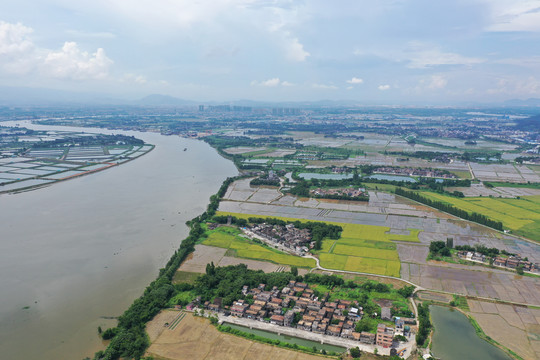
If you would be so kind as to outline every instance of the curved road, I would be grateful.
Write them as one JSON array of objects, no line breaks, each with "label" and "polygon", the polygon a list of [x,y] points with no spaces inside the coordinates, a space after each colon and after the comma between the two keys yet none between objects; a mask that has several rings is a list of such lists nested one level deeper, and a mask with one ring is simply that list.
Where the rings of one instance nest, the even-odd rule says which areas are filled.
[{"label": "curved road", "polygon": [[[311,258],[315,260],[317,265],[316,268],[311,269],[310,272],[314,270],[320,270],[339,273],[344,273],[370,276],[398,280],[409,284],[415,287],[413,294],[419,291],[429,291],[443,294],[463,296],[467,298],[474,299],[490,301],[495,301],[501,303],[524,306],[531,307],[529,306],[534,306],[538,307],[538,304],[533,304],[502,300],[493,298],[456,293],[440,290],[430,289],[422,287],[410,281],[397,277],[361,272],[357,272],[340,270],[332,269],[325,268],[321,266],[318,258],[312,255],[305,255],[304,258]],[[414,306],[415,314],[417,314],[417,310],[414,301],[412,301]]]}]

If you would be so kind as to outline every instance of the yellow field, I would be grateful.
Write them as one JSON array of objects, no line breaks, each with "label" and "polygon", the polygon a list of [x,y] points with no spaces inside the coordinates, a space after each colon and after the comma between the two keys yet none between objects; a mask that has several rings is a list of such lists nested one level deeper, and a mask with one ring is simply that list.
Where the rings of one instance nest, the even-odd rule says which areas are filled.
[{"label": "yellow field", "polygon": [[440,194],[429,192],[422,192],[422,195],[430,199],[448,203],[453,205],[458,208],[471,212],[476,212],[484,215],[494,220],[502,222],[504,227],[509,229],[520,235],[527,237],[534,240],[540,240],[540,196],[526,196],[518,199],[478,197],[464,198],[456,198]]},{"label": "yellow field", "polygon": [[[420,230],[414,229],[409,229],[409,235],[389,234],[390,228],[378,226],[330,222],[325,223],[342,226],[343,230],[340,240],[324,239],[321,250],[317,251],[321,266],[330,269],[370,273],[400,277],[400,262],[394,241],[402,241],[419,242],[418,237]],[[218,212],[218,215],[231,215],[238,218],[261,217],[256,215]],[[273,217],[286,221],[301,221],[306,222],[307,220],[283,217]]]},{"label": "yellow field", "polygon": [[281,348],[266,344],[259,343],[229,334],[219,332],[206,318],[196,317],[187,312],[178,325],[173,328],[165,326],[165,322],[170,322],[177,317],[177,311],[164,310],[148,323],[147,328],[151,343],[145,355],[158,359],[169,360],[263,360],[272,359],[295,360],[323,360],[328,358]]},{"label": "yellow field", "polygon": [[215,230],[209,233],[209,236],[201,242],[204,245],[217,247],[235,250],[237,257],[251,259],[267,261],[283,265],[288,265],[300,267],[311,268],[316,266],[315,260],[291,255],[256,244],[244,238],[234,235]]}]

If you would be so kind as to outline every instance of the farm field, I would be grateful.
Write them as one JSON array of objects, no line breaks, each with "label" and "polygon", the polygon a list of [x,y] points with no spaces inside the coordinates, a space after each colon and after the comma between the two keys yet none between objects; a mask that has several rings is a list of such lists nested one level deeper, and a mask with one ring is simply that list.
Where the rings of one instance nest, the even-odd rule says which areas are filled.
[{"label": "farm field", "polygon": [[[419,242],[418,237],[420,230],[414,229],[409,229],[407,234],[393,234],[388,227],[368,225],[327,222],[326,223],[342,226],[343,231],[339,240],[327,239],[323,241],[322,249],[317,252],[322,267],[331,269],[358,272],[362,272],[400,277],[400,262],[396,244],[392,241]],[[240,218],[258,217],[254,215],[218,212],[218,215],[230,215]],[[298,221],[294,218],[274,217],[286,221]]]},{"label": "farm field", "polygon": [[472,315],[477,322],[487,335],[502,345],[513,351],[525,359],[538,359],[540,355],[540,310],[536,308],[518,307],[505,304],[499,304],[475,300],[467,300],[469,307],[468,314]]},{"label": "farm field", "polygon": [[152,342],[146,354],[160,360],[201,360],[205,359],[240,360],[279,359],[298,360],[325,359],[317,356],[280,348],[265,344],[258,343],[250,340],[219,332],[207,319],[196,317],[187,312],[175,326],[165,327],[165,323],[170,321],[180,314],[176,311],[164,310],[147,324],[147,331]]},{"label": "farm field", "polygon": [[445,202],[467,211],[480,213],[494,220],[501,221],[504,227],[509,229],[517,234],[536,241],[540,241],[540,196],[526,196],[519,199],[474,197],[468,198],[456,198],[440,194],[429,192],[422,192],[422,195],[433,200]]},{"label": "farm field", "polygon": [[240,231],[232,228],[222,227],[208,232],[208,237],[202,241],[202,245],[217,247],[227,249],[235,254],[236,257],[250,259],[267,261],[278,264],[294,266],[306,268],[312,268],[316,266],[314,259],[304,258],[284,253],[253,242],[240,236]]}]

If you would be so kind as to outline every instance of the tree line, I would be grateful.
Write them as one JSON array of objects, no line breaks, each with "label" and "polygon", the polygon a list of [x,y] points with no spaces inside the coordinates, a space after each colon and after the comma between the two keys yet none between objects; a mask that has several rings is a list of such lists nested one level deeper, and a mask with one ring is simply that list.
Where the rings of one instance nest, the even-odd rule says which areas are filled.
[{"label": "tree line", "polygon": [[425,343],[431,331],[432,325],[430,321],[429,314],[429,307],[427,304],[419,303],[418,306],[418,311],[419,327],[418,332],[416,336],[416,341],[418,346],[422,347]]}]

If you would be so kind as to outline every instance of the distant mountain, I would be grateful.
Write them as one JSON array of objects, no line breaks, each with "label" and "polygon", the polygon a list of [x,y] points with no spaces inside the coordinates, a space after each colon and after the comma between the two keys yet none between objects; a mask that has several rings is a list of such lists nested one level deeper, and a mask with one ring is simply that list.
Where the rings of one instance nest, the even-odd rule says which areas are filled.
[{"label": "distant mountain", "polygon": [[179,106],[194,105],[199,104],[198,102],[187,100],[182,99],[167,95],[156,94],[152,94],[134,102],[138,105],[151,106]]},{"label": "distant mountain", "polygon": [[518,99],[514,99],[508,100],[504,102],[504,105],[509,106],[523,106],[536,107],[540,107],[540,99],[536,98],[531,98],[524,100]]}]

